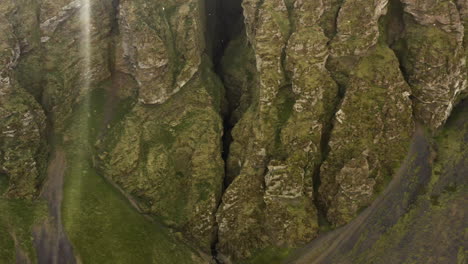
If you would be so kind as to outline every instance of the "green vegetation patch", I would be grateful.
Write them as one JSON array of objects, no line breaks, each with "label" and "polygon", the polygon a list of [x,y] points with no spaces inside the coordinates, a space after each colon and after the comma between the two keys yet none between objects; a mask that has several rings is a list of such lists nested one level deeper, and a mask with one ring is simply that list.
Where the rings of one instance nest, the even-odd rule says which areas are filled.
[{"label": "green vegetation patch", "polygon": [[249,261],[246,262],[249,264],[278,264],[283,263],[283,262],[288,256],[292,251],[291,249],[281,248],[271,247],[269,247],[257,252]]},{"label": "green vegetation patch", "polygon": [[191,250],[173,238],[168,229],[158,224],[148,220],[131,206],[124,196],[119,193],[102,177],[91,167],[84,157],[75,152],[69,151],[69,160],[73,162],[66,175],[65,186],[65,194],[63,206],[63,212],[65,228],[77,254],[84,263],[193,263]]},{"label": "green vegetation patch", "polygon": [[33,226],[45,218],[47,213],[47,207],[44,201],[31,201],[16,199],[8,199],[0,198],[0,263],[15,263],[16,256],[15,253],[15,248],[19,247],[27,256],[31,260],[35,263],[36,257],[33,242],[32,232]]},{"label": "green vegetation patch", "polygon": [[[74,248],[74,252],[83,263],[197,263],[199,258],[196,253],[182,242],[176,240],[169,229],[158,223],[150,220],[133,208],[127,199],[93,168],[93,149],[92,145],[106,128],[102,126],[105,116],[105,101],[106,94],[104,90],[96,89],[79,105],[75,108],[73,116],[69,122],[67,131],[64,135],[63,147],[66,153],[67,167],[64,183],[64,198],[62,207],[64,227]],[[131,106],[131,102],[120,101],[113,118],[109,125],[113,125],[122,118]]]}]

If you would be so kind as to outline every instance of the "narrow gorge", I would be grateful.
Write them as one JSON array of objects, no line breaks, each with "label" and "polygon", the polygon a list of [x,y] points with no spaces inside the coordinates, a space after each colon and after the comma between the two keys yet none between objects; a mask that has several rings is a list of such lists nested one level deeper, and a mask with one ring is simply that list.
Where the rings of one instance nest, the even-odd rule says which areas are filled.
[{"label": "narrow gorge", "polygon": [[230,264],[325,263],[465,263],[467,258],[466,231],[467,177],[468,173],[467,34],[468,1],[462,0],[47,0],[1,0],[0,7],[0,192],[0,263],[156,263],[160,264],[185,263]]}]

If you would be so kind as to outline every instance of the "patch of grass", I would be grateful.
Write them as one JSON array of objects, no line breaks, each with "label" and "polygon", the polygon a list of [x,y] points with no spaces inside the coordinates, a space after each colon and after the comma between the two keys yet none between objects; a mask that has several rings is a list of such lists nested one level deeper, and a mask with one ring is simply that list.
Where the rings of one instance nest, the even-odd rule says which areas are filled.
[{"label": "patch of grass", "polygon": [[[446,170],[455,167],[464,157],[466,153],[466,148],[467,144],[464,140],[465,132],[468,128],[468,124],[463,117],[468,115],[468,107],[464,107],[460,107],[455,109],[447,123],[444,129],[437,134],[434,141],[437,146],[437,156],[436,161],[433,167],[431,180],[428,188],[430,192],[434,191],[435,187],[440,184],[445,184],[442,182],[441,175],[447,174]],[[445,190],[450,191],[454,186],[446,186]]]},{"label": "patch of grass", "polygon": [[9,182],[9,180],[7,176],[7,175],[0,173],[0,196],[4,194],[3,193],[7,190]]},{"label": "patch of grass", "polygon": [[247,261],[247,263],[252,264],[278,264],[283,263],[283,262],[288,256],[291,252],[293,250],[289,249],[272,247],[268,247],[260,251],[249,261]]},{"label": "patch of grass", "polygon": [[15,261],[15,248],[14,241],[9,232],[8,228],[2,223],[0,226],[0,263],[14,263]]},{"label": "patch of grass", "polygon": [[33,245],[32,230],[34,225],[42,220],[46,217],[47,209],[45,202],[41,201],[31,201],[15,199],[6,199],[0,198],[0,263],[15,263],[15,238],[19,246],[35,264],[36,257]]},{"label": "patch of grass", "polygon": [[73,164],[68,170],[65,182],[65,194],[63,206],[63,213],[65,228],[76,251],[83,263],[192,263],[190,249],[174,239],[167,228],[146,219],[132,208],[126,199],[119,193],[100,176],[95,171],[85,160],[75,153],[71,152],[69,156],[72,157]]},{"label": "patch of grass", "polygon": [[71,116],[66,122],[66,127],[73,129],[85,129],[85,125],[87,128],[87,132],[90,142],[94,142],[100,133],[104,130],[105,108],[108,107],[113,107],[112,119],[107,121],[109,122],[108,126],[113,126],[123,119],[126,114],[130,111],[134,104],[134,99],[130,98],[120,100],[116,97],[115,101],[115,105],[109,105],[108,100],[110,95],[103,87],[108,86],[109,82],[104,82],[99,89],[93,89],[83,101],[75,107]]},{"label": "patch of grass", "polygon": [[199,258],[192,249],[174,238],[170,230],[159,223],[151,221],[136,211],[130,204],[127,199],[101,176],[92,166],[92,150],[91,143],[94,142],[102,126],[104,108],[102,104],[104,94],[99,90],[91,93],[88,98],[77,107],[67,131],[68,144],[64,146],[67,158],[67,169],[64,182],[64,198],[62,207],[64,227],[74,248],[74,252],[83,263],[196,263]]}]

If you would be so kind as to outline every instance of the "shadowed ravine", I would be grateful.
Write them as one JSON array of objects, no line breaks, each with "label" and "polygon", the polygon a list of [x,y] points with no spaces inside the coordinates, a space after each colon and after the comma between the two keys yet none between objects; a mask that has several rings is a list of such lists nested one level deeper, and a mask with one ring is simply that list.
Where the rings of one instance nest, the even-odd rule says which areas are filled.
[{"label": "shadowed ravine", "polygon": [[63,228],[62,219],[61,207],[63,196],[63,183],[66,166],[65,152],[61,149],[57,149],[54,154],[52,160],[50,161],[47,173],[48,178],[41,195],[47,202],[49,209],[49,219],[44,221],[40,226],[36,226],[33,231],[34,243],[37,253],[39,264],[50,264],[61,263],[71,264],[76,263],[71,244],[68,239]]}]

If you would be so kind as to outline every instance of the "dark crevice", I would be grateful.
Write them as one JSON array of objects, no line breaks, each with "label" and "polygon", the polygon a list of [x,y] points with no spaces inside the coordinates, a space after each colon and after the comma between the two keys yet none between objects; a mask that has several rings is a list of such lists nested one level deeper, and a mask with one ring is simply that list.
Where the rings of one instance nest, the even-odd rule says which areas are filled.
[{"label": "dark crevice", "polygon": [[[339,108],[340,103],[336,103],[334,108],[333,113],[325,123],[322,132],[320,142],[320,159],[319,163],[315,167],[313,173],[313,201],[318,213],[318,222],[319,228],[331,226],[326,217],[327,213],[327,207],[321,201],[319,195],[319,189],[321,185],[321,168],[323,164],[327,159],[330,151],[329,143],[333,129],[333,122],[335,115]],[[340,95],[337,101],[341,102],[344,97]]]},{"label": "dark crevice", "polygon": [[[244,32],[244,20],[243,15],[242,0],[205,0],[205,8],[204,12],[205,16],[206,30],[205,38],[206,40],[207,54],[211,59],[214,72],[222,82],[225,92],[227,93],[225,85],[224,72],[222,61],[229,43],[236,37]],[[225,170],[223,184],[222,195],[230,183],[227,179],[227,160],[229,155],[230,146],[233,140],[231,132],[238,120],[235,120],[233,113],[239,105],[240,96],[231,96],[225,95],[221,109],[221,114],[223,121],[222,152],[222,157],[224,161]],[[218,238],[218,228],[216,225],[211,244],[211,254],[214,262],[218,263],[222,263],[217,250]],[[216,212],[222,203],[220,198]]]},{"label": "dark crevice", "polygon": [[[405,36],[406,29],[406,25],[405,23],[406,19],[404,10],[405,6],[400,0],[390,0],[388,4],[388,9],[387,14],[380,19],[379,24],[380,22],[381,33],[387,45],[393,52],[398,61],[400,71],[403,78],[411,89],[410,75],[405,65],[405,59],[408,55],[407,52],[408,48]],[[414,106],[417,100],[418,100],[415,96],[411,94],[409,98],[413,104],[412,111],[413,120],[417,120],[414,110]]]},{"label": "dark crevice", "polygon": [[392,48],[399,44],[399,42],[402,38],[405,30],[404,17],[404,7],[402,3],[398,0],[389,0],[387,7],[387,14],[380,19],[379,23],[384,23],[384,25],[381,25],[381,30],[383,26],[383,32],[381,32],[382,36],[385,40],[388,46]]},{"label": "dark crevice", "polygon": [[[225,94],[224,104],[222,108],[223,125],[222,150],[222,155],[225,165],[225,171],[227,170],[226,166],[229,155],[230,146],[233,140],[231,132],[238,120],[235,119],[233,115],[235,110],[239,106],[240,96],[230,96],[225,85],[224,72],[222,61],[229,43],[240,34],[244,33],[244,22],[242,5],[242,0],[210,0],[214,3],[214,7],[207,11],[208,18],[207,22],[215,25],[215,34],[210,41],[211,41],[212,53],[212,61],[215,73],[223,84],[226,95]],[[227,181],[227,177],[225,177],[224,184],[224,190],[231,183]]]},{"label": "dark crevice", "polygon": [[[104,109],[104,117],[102,125],[97,137],[99,138],[103,136],[107,130],[105,129],[111,122],[114,117],[114,113],[116,109],[119,99],[118,93],[121,86],[119,80],[119,73],[116,68],[116,41],[110,41],[108,45],[108,69],[110,73],[110,80],[111,78],[110,86],[106,92],[107,97],[106,97]],[[119,18],[118,16],[119,12],[120,0],[112,0],[110,8],[112,8],[111,19],[112,23],[111,24],[110,35],[115,37],[119,35]]]},{"label": "dark crevice", "polygon": [[338,91],[336,100],[330,115],[328,117],[323,124],[323,127],[320,140],[320,160],[314,169],[313,174],[313,201],[318,213],[318,220],[319,228],[332,226],[331,225],[326,218],[328,209],[325,204],[321,201],[319,193],[319,189],[321,185],[321,168],[323,164],[327,159],[331,149],[330,148],[329,144],[334,126],[334,122],[336,114],[340,108],[341,104],[344,99],[346,90],[344,86],[340,85],[339,82],[332,77],[338,86]]},{"label": "dark crevice", "polygon": [[[330,142],[332,132],[334,128],[334,119],[344,99],[346,91],[346,87],[338,79],[333,73],[334,71],[329,66],[330,56],[325,64],[325,67],[330,74],[331,77],[338,86],[338,93],[331,113],[323,123],[323,127],[320,140],[320,160],[313,169],[313,202],[317,210],[318,218],[318,223],[320,230],[326,229],[328,227],[332,225],[327,219],[327,212],[328,210],[325,204],[320,199],[319,191],[321,184],[321,168],[323,164],[327,159],[330,152],[329,142]],[[337,28],[339,15],[343,1],[338,1],[336,6],[333,9],[333,18],[329,22],[333,23],[331,30],[327,36],[329,39],[327,45],[330,46],[331,42],[338,32]]]},{"label": "dark crevice", "polygon": [[290,40],[292,35],[295,30],[295,22],[293,18],[294,16],[293,11],[294,13],[294,2],[290,0],[285,2],[285,6],[286,5],[289,24],[289,26],[287,34],[285,38],[285,43],[281,53],[281,66],[283,71],[286,84],[289,85],[291,84],[291,75],[292,73],[287,69],[286,64],[287,51],[289,43],[289,39]]},{"label": "dark crevice", "polygon": [[455,6],[459,14],[461,22],[462,20],[463,22],[462,12],[463,6],[462,8],[461,0],[460,2],[456,0],[453,0]]},{"label": "dark crevice", "polygon": [[[243,17],[242,0],[207,0],[205,3],[205,10],[207,29],[213,32],[206,35],[208,51],[212,61],[214,71],[224,85],[224,78],[222,62],[225,52],[231,40],[243,32],[244,28]],[[232,116],[233,112],[239,103],[237,97],[226,96],[224,102],[222,109],[223,125],[224,130],[223,137],[223,145],[222,158],[226,161],[229,155],[229,148],[232,141],[231,131],[235,124]]]},{"label": "dark crevice", "polygon": [[119,14],[120,0],[112,0],[112,20],[111,31],[111,35],[118,35],[119,33]]},{"label": "dark crevice", "polygon": [[334,14],[332,22],[333,23],[330,33],[329,31],[329,36],[330,40],[334,38],[336,35],[338,31],[338,22],[339,14],[341,10],[344,0],[338,0],[336,4],[337,5],[332,8],[333,13],[334,11],[333,16]]}]

